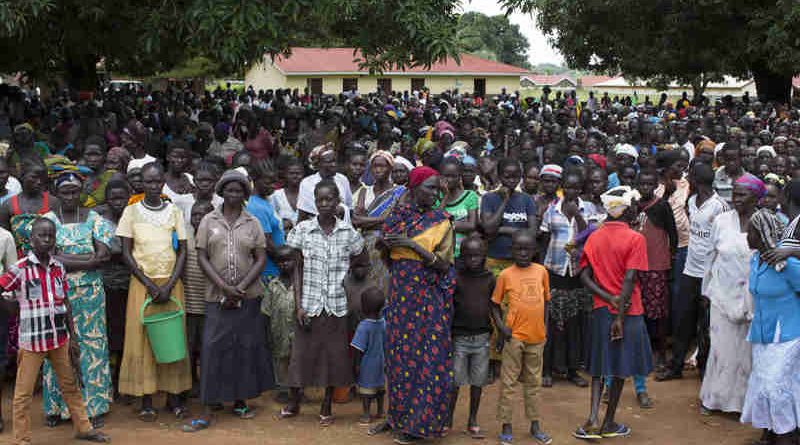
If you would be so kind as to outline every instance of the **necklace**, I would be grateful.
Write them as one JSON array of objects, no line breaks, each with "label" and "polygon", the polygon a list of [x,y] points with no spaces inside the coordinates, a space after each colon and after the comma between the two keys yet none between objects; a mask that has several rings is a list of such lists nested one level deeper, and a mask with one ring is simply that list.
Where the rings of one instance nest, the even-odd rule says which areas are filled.
[{"label": "necklace", "polygon": [[146,200],[142,199],[144,200],[140,201],[143,206],[148,210],[154,211],[158,211],[163,209],[165,205],[165,203],[161,198],[159,205],[155,206],[151,206],[147,204]]},{"label": "necklace", "polygon": [[[80,222],[80,206],[76,204],[75,211],[75,217],[73,223],[77,223]],[[61,219],[62,224],[68,224],[63,215],[63,205],[58,208],[60,221]]]}]

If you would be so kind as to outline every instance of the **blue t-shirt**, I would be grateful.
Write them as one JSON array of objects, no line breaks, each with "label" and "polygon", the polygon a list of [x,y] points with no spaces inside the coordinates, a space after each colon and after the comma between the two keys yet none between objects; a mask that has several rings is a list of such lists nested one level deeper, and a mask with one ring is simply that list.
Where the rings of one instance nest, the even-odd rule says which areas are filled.
[{"label": "blue t-shirt", "polygon": [[[501,227],[510,227],[514,228],[525,229],[529,227],[528,214],[537,215],[536,205],[532,197],[526,194],[518,192],[514,192],[505,207],[501,223]],[[511,240],[513,238],[509,235],[498,235],[489,243],[488,256],[495,259],[511,259]],[[481,207],[481,214],[496,213],[502,203],[502,198],[495,192],[486,193],[482,198]]]},{"label": "blue t-shirt", "polygon": [[363,388],[380,388],[384,386],[384,351],[385,323],[384,319],[364,319],[359,324],[350,345],[363,353],[360,365],[360,370],[357,381],[358,385]]},{"label": "blue t-shirt", "polygon": [[[276,247],[285,244],[284,233],[282,222],[276,215],[274,208],[269,201],[262,198],[256,195],[253,195],[249,198],[246,210],[254,216],[260,222],[263,232],[272,239],[273,243]],[[279,274],[278,268],[268,256],[265,268],[261,275],[264,277],[273,277]]]}]

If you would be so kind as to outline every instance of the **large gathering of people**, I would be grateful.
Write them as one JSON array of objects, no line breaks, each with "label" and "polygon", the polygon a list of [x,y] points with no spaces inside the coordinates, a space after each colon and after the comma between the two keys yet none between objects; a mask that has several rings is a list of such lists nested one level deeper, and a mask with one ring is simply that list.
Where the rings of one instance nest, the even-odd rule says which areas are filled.
[{"label": "large gathering of people", "polygon": [[[370,435],[390,433],[399,445],[446,436],[452,430],[460,387],[470,387],[466,433],[477,440],[491,433],[504,445],[512,445],[514,412],[531,422],[524,436],[543,445],[553,442],[538,405],[558,380],[590,390],[589,417],[571,433],[580,440],[630,436],[633,427],[615,416],[626,380],[631,377],[640,409],[659,408],[647,386],[699,374],[700,415],[739,413],[741,421],[762,430],[761,444],[794,445],[800,420],[800,182],[800,108],[728,96],[716,99],[603,97],[580,100],[574,91],[530,97],[507,91],[485,97],[452,91],[436,95],[421,91],[313,95],[295,90],[218,89],[199,93],[183,88],[105,90],[89,95],[57,91],[44,98],[30,90],[0,85],[0,356],[0,372],[14,376],[13,443],[31,444],[31,403],[40,384],[46,426],[54,428],[71,419],[76,439],[109,442],[102,430],[115,403],[136,403],[139,420],[180,419],[187,434],[211,428],[223,409],[244,420],[260,416],[248,402],[270,390],[283,407],[275,416],[285,422],[301,414],[306,388],[323,388],[318,424],[324,428],[336,422],[333,401],[358,396],[363,409],[357,420]],[[482,429],[477,419],[486,386],[497,385],[497,428]],[[524,412],[513,405],[518,385],[524,397]],[[198,398],[201,411],[189,412],[189,399]],[[153,402],[158,393],[166,394],[166,407]]]}]

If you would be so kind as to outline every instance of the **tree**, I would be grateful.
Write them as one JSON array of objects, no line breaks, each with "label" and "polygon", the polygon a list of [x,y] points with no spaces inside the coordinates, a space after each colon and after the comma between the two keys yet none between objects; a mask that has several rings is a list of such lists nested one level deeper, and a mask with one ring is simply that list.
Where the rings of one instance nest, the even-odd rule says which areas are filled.
[{"label": "tree", "polygon": [[428,66],[449,56],[458,57],[456,1],[451,0],[77,0],[0,0],[0,48],[4,57],[0,61],[0,72],[24,72],[34,79],[45,79],[57,73],[64,76],[72,88],[93,89],[96,85],[96,66],[102,59],[108,69],[139,75],[148,75],[166,71],[195,57],[205,57],[220,65],[227,71],[237,71],[266,54],[276,55],[288,53],[291,47],[311,41],[322,41],[331,45],[344,44],[360,49],[363,65],[375,70],[416,66]]},{"label": "tree", "polygon": [[789,102],[791,79],[800,69],[800,39],[795,38],[800,30],[800,4],[783,0],[659,0],[643,2],[636,0],[499,0],[508,11],[516,10],[536,14],[538,24],[564,56],[571,67],[616,73],[622,72],[627,76],[648,79],[672,80],[692,84],[696,95],[701,94],[707,81],[727,75],[743,78],[752,76],[755,80],[760,100]]},{"label": "tree", "polygon": [[469,12],[462,15],[458,21],[458,34],[460,42],[465,51],[483,57],[520,67],[530,69],[528,58],[529,43],[517,25],[510,23],[506,15],[489,16],[475,12]]}]

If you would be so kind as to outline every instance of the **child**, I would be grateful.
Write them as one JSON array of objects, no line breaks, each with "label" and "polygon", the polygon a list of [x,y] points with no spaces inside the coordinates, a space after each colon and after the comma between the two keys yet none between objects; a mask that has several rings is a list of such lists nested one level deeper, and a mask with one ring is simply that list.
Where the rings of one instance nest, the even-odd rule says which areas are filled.
[{"label": "child", "polygon": [[56,226],[50,219],[40,218],[33,223],[30,238],[32,251],[0,277],[0,286],[7,292],[13,291],[13,299],[19,304],[19,350],[17,359],[18,365],[13,404],[14,412],[14,443],[18,445],[29,444],[31,440],[31,426],[30,405],[35,385],[44,359],[49,360],[56,374],[63,398],[69,407],[77,439],[94,442],[109,442],[110,438],[102,432],[92,429],[71,362],[72,350],[76,355],[78,346],[75,339],[67,294],[66,272],[63,265],[51,255],[55,244]]},{"label": "child", "polygon": [[[536,241],[534,235],[527,231],[517,231],[512,238],[511,254],[514,264],[500,273],[492,297],[492,313],[495,324],[500,332],[496,348],[502,351],[501,392],[498,404],[498,418],[502,423],[501,444],[510,445],[513,439],[512,428],[512,411],[511,402],[517,381],[522,382],[526,415],[530,421],[530,434],[536,440],[545,445],[552,442],[552,438],[541,429],[539,419],[537,395],[540,386],[543,363],[543,352],[546,339],[548,304],[550,297],[548,272],[543,266],[532,262],[536,252]],[[505,321],[501,314],[501,305],[508,308]]]},{"label": "child", "polygon": [[208,201],[198,201],[191,207],[190,222],[192,230],[188,230],[187,249],[187,260],[184,272],[184,285],[186,320],[188,351],[189,352],[192,377],[192,396],[197,396],[199,387],[199,376],[197,372],[202,344],[205,316],[205,299],[208,280],[200,268],[195,243],[195,234],[204,216],[214,210],[212,203]]},{"label": "child", "polygon": [[370,285],[368,278],[370,270],[370,259],[369,254],[365,251],[352,258],[349,270],[342,283],[348,302],[348,309],[350,320],[350,330],[351,334],[356,330],[363,317],[361,304],[362,300],[362,294]]},{"label": "child", "polygon": [[384,304],[384,296],[382,291],[372,285],[361,294],[361,307],[364,318],[359,324],[350,345],[356,350],[359,367],[357,383],[362,402],[363,411],[359,421],[359,425],[366,426],[374,419],[371,415],[371,403],[375,399],[377,407],[376,418],[382,418],[384,414],[384,403],[385,385],[383,368],[384,364],[384,350],[385,322],[380,313]]},{"label": "child", "polygon": [[490,299],[495,287],[495,277],[485,266],[486,254],[486,245],[480,237],[468,237],[461,244],[461,258],[463,266],[456,273],[456,286],[454,296],[454,313],[452,330],[455,383],[450,405],[450,415],[448,427],[452,429],[453,419],[460,386],[470,385],[470,409],[466,432],[474,439],[481,439],[485,437],[477,423],[477,416],[483,387],[488,383],[489,363],[489,348],[491,329],[490,319],[491,315]]},{"label": "child", "polygon": [[275,251],[275,261],[279,270],[279,275],[273,278],[267,283],[265,297],[262,302],[262,313],[269,318],[270,340],[277,383],[280,388],[275,399],[280,403],[287,403],[289,396],[287,382],[288,370],[296,320],[295,316],[296,312],[292,280],[296,265],[296,258],[292,249],[287,246],[278,246]]}]

